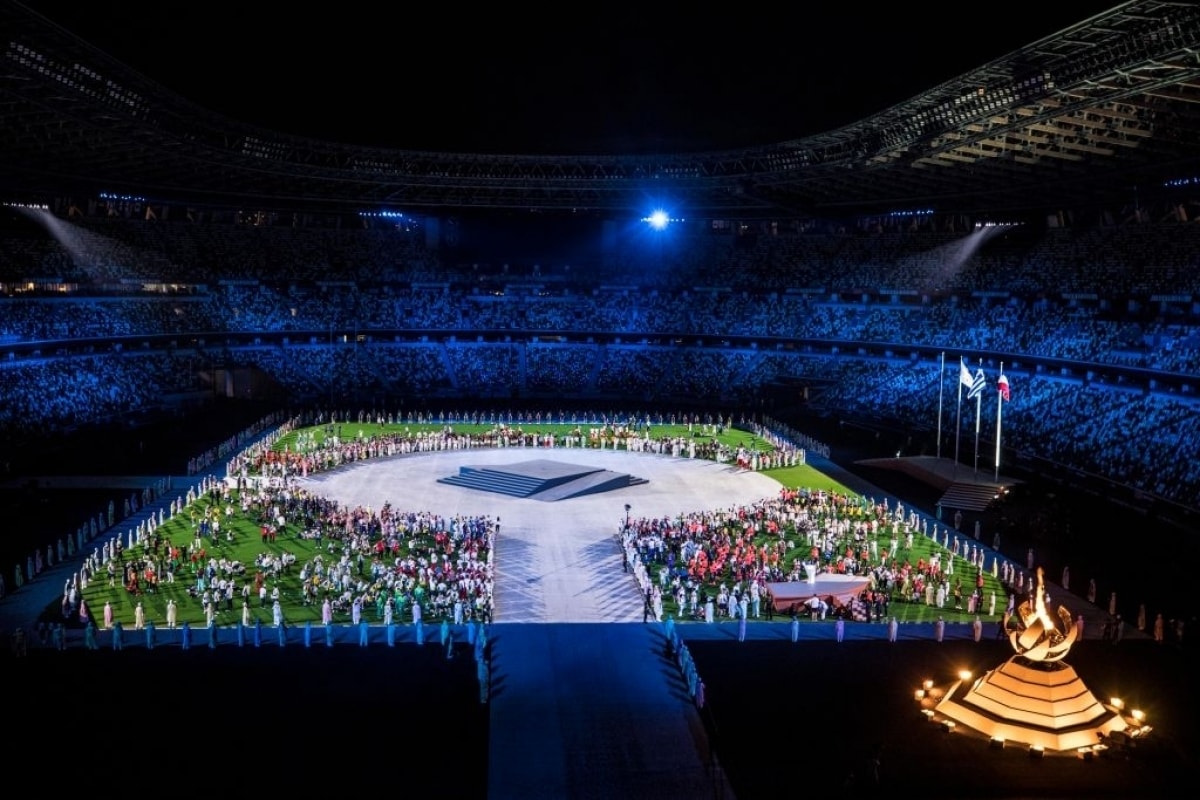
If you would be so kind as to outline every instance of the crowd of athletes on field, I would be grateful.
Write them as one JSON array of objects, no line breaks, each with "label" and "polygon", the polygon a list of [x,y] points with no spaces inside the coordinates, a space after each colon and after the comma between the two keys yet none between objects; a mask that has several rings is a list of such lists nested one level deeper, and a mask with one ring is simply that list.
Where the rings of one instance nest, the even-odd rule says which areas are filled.
[{"label": "crowd of athletes on field", "polygon": [[[293,478],[384,455],[467,448],[601,446],[593,431],[605,431],[607,447],[658,453],[681,444],[652,437],[649,426],[676,422],[676,415],[608,418],[603,414],[573,414],[572,419],[594,421],[577,436],[540,438],[531,433],[544,417],[494,413],[460,416],[452,412],[435,416],[444,424],[437,433],[399,432],[366,438],[340,434],[345,423],[396,423],[397,417],[346,414],[340,417],[319,413],[290,419],[230,456],[224,468],[228,481],[206,476],[171,503],[133,525],[120,523],[168,490],[162,482],[126,499],[122,510],[114,502],[71,534],[36,549],[10,570],[12,584],[0,576],[0,599],[9,586],[18,590],[64,560],[83,555],[83,566],[66,583],[62,597],[63,619],[112,627],[111,609],[84,611],[84,592],[92,582],[105,582],[138,596],[181,581],[211,626],[219,613],[274,605],[278,622],[279,598],[266,592],[271,565],[230,563],[219,556],[226,539],[233,536],[230,517],[236,514],[251,519],[261,528],[265,559],[277,564],[276,543],[286,546],[285,530],[328,551],[309,562],[292,565],[301,577],[300,602],[323,606],[322,622],[353,620],[386,624],[425,620],[490,621],[493,607],[493,541],[499,522],[489,517],[445,518],[433,510],[348,508],[295,487]],[[805,437],[782,426],[762,433],[776,444],[773,453],[757,455],[747,469],[803,463]],[[331,433],[323,441],[281,450],[274,445],[286,433],[316,423]],[[690,448],[690,457],[734,461],[738,453],[705,440],[704,446]],[[698,413],[687,420],[713,437],[733,421]],[[465,436],[452,433],[452,420],[491,424],[491,433]],[[166,539],[159,528],[185,514],[188,537]],[[148,621],[142,616],[124,622],[141,631]],[[410,420],[419,425],[435,421],[433,415]],[[158,621],[175,628],[173,619]]]}]

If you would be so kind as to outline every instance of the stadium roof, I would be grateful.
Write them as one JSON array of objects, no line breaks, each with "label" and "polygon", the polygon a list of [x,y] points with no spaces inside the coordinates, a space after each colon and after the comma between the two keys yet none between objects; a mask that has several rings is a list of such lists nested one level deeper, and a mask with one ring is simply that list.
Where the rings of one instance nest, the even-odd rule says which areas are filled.
[{"label": "stadium roof", "polygon": [[[760,218],[833,217],[922,209],[947,213],[1008,213],[1129,204],[1188,189],[1200,178],[1200,9],[1194,3],[1135,0],[1117,5],[853,121],[787,138],[747,141],[746,136],[780,130],[779,123],[713,132],[714,149],[697,149],[696,141],[648,133],[644,141],[677,148],[653,153],[634,146],[551,153],[541,141],[524,153],[352,144],[288,131],[211,110],[17,2],[2,0],[0,10],[8,35],[0,95],[0,191],[9,202],[110,192],[166,202],[345,209],[447,210],[498,209],[639,214],[656,204],[686,215]],[[872,52],[847,52],[843,61],[867,60],[878,73],[908,67],[874,60]],[[851,98],[837,106],[855,110],[876,95]],[[276,81],[264,80],[260,91],[267,105]]]}]

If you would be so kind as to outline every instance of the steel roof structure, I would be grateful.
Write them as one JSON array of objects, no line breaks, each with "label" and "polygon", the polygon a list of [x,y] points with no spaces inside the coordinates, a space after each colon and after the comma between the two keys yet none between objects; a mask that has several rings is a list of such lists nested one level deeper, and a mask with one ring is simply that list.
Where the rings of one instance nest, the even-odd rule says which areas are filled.
[{"label": "steel roof structure", "polygon": [[491,155],[368,148],[302,138],[255,127],[212,113],[173,93],[14,1],[2,0],[0,16],[6,34],[0,91],[0,200],[31,202],[43,197],[112,192],[177,202],[342,209],[507,209],[638,214],[651,202],[665,201],[694,215],[755,218],[873,214],[900,208],[927,208],[939,212],[999,213],[1126,203],[1136,192],[1148,196],[1200,177],[1200,7],[1190,2],[1132,0],[1071,26],[862,121],[823,134],[731,151],[652,155]]}]

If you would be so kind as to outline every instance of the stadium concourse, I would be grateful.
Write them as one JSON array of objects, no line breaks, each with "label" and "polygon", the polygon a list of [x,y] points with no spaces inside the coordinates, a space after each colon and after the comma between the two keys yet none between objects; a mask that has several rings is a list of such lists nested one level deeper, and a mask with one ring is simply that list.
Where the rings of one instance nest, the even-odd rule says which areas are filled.
[{"label": "stadium concourse", "polygon": [[[1167,650],[1133,631],[1120,643],[1085,641],[1072,664],[1096,692],[1120,693],[1145,709],[1164,736],[1136,751],[1092,761],[1062,755],[1035,761],[1013,747],[998,752],[965,734],[946,735],[921,719],[912,696],[920,682],[964,667],[985,671],[1012,654],[993,621],[977,643],[968,624],[952,625],[940,643],[929,626],[907,625],[896,643],[887,642],[887,625],[852,622],[837,643],[832,622],[804,622],[794,643],[787,622],[752,622],[741,642],[734,622],[677,625],[704,688],[698,704],[661,625],[643,623],[641,594],[633,576],[624,571],[616,536],[626,515],[653,517],[746,504],[777,494],[778,484],[764,475],[709,461],[612,452],[556,450],[554,459],[638,475],[645,483],[557,502],[503,496],[443,483],[462,466],[508,465],[544,453],[517,448],[390,457],[303,478],[304,486],[344,504],[428,508],[444,515],[490,515],[501,520],[496,546],[495,620],[488,628],[491,695],[482,703],[475,664],[460,630],[450,659],[432,637],[421,647],[408,625],[395,649],[376,639],[364,649],[347,629],[333,646],[284,645],[144,648],[134,636],[123,651],[83,649],[76,633],[65,652],[38,646],[6,663],[21,727],[46,725],[44,738],[18,737],[16,762],[43,774],[103,779],[127,769],[131,780],[173,780],[177,771],[249,769],[274,788],[342,786],[364,774],[401,790],[438,791],[447,796],[490,798],[774,798],[816,791],[838,795],[913,790],[927,797],[1156,797],[1193,772],[1194,732],[1185,690],[1188,666],[1183,650]],[[0,603],[3,628],[31,630],[40,613],[56,603],[74,565],[63,563]],[[822,458],[809,460],[859,493],[902,501]],[[1072,596],[1067,602],[1097,630],[1105,612]]]}]

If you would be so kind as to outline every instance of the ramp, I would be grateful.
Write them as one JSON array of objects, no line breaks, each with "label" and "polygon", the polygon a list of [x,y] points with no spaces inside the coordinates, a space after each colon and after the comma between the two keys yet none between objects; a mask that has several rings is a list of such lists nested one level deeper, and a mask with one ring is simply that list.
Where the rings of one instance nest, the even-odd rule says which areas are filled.
[{"label": "ramp", "polygon": [[488,798],[607,800],[611,798],[653,798],[660,800],[734,797],[725,775],[711,754],[705,727],[676,663],[665,656],[665,637],[659,625],[642,623],[511,625],[497,623],[490,627],[491,679]]}]

